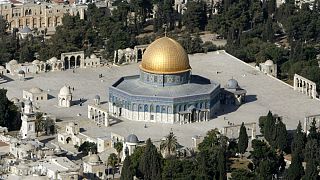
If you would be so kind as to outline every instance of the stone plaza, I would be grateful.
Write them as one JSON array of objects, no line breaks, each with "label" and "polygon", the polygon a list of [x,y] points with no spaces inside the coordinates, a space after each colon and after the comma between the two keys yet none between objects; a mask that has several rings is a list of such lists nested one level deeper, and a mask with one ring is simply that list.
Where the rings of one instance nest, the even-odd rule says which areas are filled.
[{"label": "stone plaza", "polygon": [[[221,129],[229,123],[235,124],[257,122],[260,116],[266,115],[270,109],[274,114],[281,116],[288,129],[295,129],[299,121],[303,122],[305,117],[314,114],[319,114],[320,101],[312,98],[293,90],[292,86],[286,84],[277,79],[267,75],[257,70],[251,66],[222,51],[217,51],[204,54],[189,55],[190,63],[193,75],[201,75],[218,82],[223,87],[229,79],[236,79],[242,88],[246,89],[247,93],[246,98],[246,102],[240,106],[221,106],[218,116],[208,121],[179,125],[181,124],[164,124],[132,121],[121,119],[112,124],[108,127],[102,126],[98,126],[89,119],[87,113],[87,106],[93,104],[93,100],[96,95],[101,96],[101,104],[107,108],[108,93],[108,88],[122,76],[131,76],[139,73],[139,64],[131,64],[124,66],[117,67],[117,66],[80,69],[57,72],[50,72],[43,74],[26,75],[26,81],[10,81],[4,84],[0,84],[0,88],[4,88],[8,89],[8,98],[11,99],[15,97],[22,99],[22,92],[34,87],[38,87],[47,92],[49,96],[47,101],[37,102],[33,105],[41,111],[55,115],[57,119],[62,120],[58,124],[62,129],[66,122],[76,122],[86,130],[82,133],[90,134],[90,136],[96,137],[108,135],[111,132],[119,134],[125,137],[132,133],[136,134],[140,140],[145,140],[149,137],[155,141],[159,141],[172,130],[177,137],[179,143],[184,146],[192,147],[192,137],[196,135],[204,135],[209,130],[215,128]],[[60,89],[65,85],[75,89],[72,92],[74,105],[69,108],[58,107],[58,94]],[[78,102],[81,98],[83,102],[81,107]],[[15,79],[9,75],[9,78]],[[101,78],[98,77],[102,74]]]}]

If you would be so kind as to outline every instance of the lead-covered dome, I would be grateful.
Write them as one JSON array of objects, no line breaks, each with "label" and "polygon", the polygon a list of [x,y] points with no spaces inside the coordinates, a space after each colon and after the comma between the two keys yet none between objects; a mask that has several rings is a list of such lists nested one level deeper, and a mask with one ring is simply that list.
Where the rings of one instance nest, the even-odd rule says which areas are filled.
[{"label": "lead-covered dome", "polygon": [[140,66],[140,69],[146,72],[157,74],[173,74],[185,72],[191,70],[189,62],[188,56],[183,47],[176,41],[167,37],[163,37],[156,40],[148,46],[145,52],[142,57],[142,62]]},{"label": "lead-covered dome", "polygon": [[131,134],[127,137],[126,142],[133,143],[138,143],[139,142],[138,138],[135,134]]},{"label": "lead-covered dome", "polygon": [[238,82],[234,79],[229,79],[226,85],[226,88],[229,89],[235,89],[239,88]]}]

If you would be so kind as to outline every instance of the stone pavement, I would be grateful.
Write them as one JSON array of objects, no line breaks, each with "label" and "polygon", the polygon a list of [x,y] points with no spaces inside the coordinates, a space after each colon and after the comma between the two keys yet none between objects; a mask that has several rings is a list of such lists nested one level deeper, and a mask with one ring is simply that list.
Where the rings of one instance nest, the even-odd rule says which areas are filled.
[{"label": "stone pavement", "polygon": [[[139,74],[138,64],[132,64],[120,67],[113,67],[109,68],[105,67],[96,68],[78,69],[73,74],[71,70],[60,72],[53,72],[38,74],[23,82],[18,80],[0,84],[0,88],[7,88],[9,100],[14,97],[22,98],[22,89],[29,89],[35,86],[47,91],[53,98],[36,104],[41,111],[53,114],[63,121],[58,123],[62,125],[66,122],[73,121],[80,123],[80,127],[83,127],[89,135],[98,137],[110,135],[110,131],[116,133],[125,137],[131,133],[136,134],[140,140],[145,140],[149,137],[157,141],[170,132],[171,128],[177,137],[180,144],[187,146],[192,146],[192,136],[197,135],[204,135],[209,129],[225,127],[228,121],[235,124],[240,124],[243,122],[258,122],[258,118],[262,115],[266,115],[269,110],[283,117],[288,129],[295,129],[299,121],[303,121],[305,116],[320,113],[320,101],[308,97],[293,90],[290,86],[283,83],[256,70],[250,66],[223,52],[212,52],[207,54],[197,54],[189,56],[193,74],[198,74],[221,83],[222,88],[229,79],[233,78],[238,81],[240,86],[247,90],[247,103],[242,105],[238,109],[232,108],[225,108],[218,117],[207,122],[202,122],[182,125],[176,124],[161,124],[140,122],[125,120],[110,127],[99,127],[87,119],[87,105],[93,103],[94,96],[99,94],[102,102],[108,101],[108,87],[119,78],[122,76]],[[73,95],[75,101],[81,98],[88,99],[82,106],[76,105],[69,108],[61,108],[57,106],[57,96],[60,89],[64,84],[75,88]],[[102,78],[98,78],[100,73],[104,74]],[[147,128],[143,128],[146,123]]]}]

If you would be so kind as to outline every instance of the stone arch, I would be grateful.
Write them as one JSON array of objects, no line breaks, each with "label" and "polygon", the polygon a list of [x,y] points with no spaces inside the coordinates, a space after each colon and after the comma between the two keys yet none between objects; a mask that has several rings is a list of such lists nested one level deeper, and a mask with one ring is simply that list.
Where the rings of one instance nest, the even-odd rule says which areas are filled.
[{"label": "stone arch", "polygon": [[70,67],[71,69],[76,67],[76,60],[75,56],[71,56],[70,59]]},{"label": "stone arch", "polygon": [[64,60],[65,69],[69,69],[70,68],[69,59],[68,57],[65,57]]},{"label": "stone arch", "polygon": [[67,144],[70,144],[68,143],[72,141],[71,137],[67,137],[66,140]]},{"label": "stone arch", "polygon": [[79,54],[76,59],[76,67],[80,67],[81,61],[81,56]]},{"label": "stone arch", "polygon": [[142,59],[143,51],[140,49],[138,49],[138,54],[137,55],[138,59]]},{"label": "stone arch", "polygon": [[161,113],[167,113],[167,107],[166,106],[162,106]]}]

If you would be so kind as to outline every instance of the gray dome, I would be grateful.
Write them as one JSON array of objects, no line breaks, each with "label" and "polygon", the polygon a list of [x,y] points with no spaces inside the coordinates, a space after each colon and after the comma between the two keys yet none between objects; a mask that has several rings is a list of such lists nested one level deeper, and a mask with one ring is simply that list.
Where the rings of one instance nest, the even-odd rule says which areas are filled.
[{"label": "gray dome", "polygon": [[30,33],[33,31],[27,26],[25,27],[19,31],[21,32],[19,33]]},{"label": "gray dome", "polygon": [[95,95],[94,99],[100,100],[100,96],[99,95]]},{"label": "gray dome", "polygon": [[226,87],[228,89],[237,89],[239,87],[238,83],[235,79],[232,79],[228,80]]},{"label": "gray dome", "polygon": [[139,142],[138,138],[135,134],[131,134],[127,137],[126,142],[133,143],[138,143]]}]

